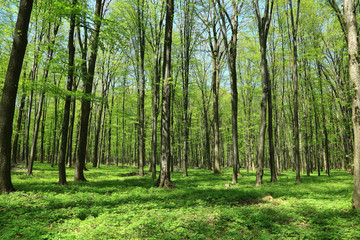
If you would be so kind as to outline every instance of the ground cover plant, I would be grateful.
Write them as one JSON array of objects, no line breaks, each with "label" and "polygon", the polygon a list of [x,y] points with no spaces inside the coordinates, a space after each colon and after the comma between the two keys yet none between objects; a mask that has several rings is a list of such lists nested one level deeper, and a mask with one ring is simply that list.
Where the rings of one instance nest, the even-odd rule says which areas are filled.
[{"label": "ground cover plant", "polygon": [[[270,176],[265,173],[264,187],[254,187],[255,172],[243,173],[238,184],[229,186],[231,179],[232,169],[224,169],[223,175],[214,175],[211,171],[196,169],[189,170],[189,177],[182,177],[182,172],[173,172],[172,179],[177,188],[173,189],[152,188],[155,182],[148,174],[144,178],[130,173],[138,171],[133,167],[119,168],[114,166],[90,169],[86,174],[88,182],[71,182],[66,186],[57,186],[57,169],[40,163],[34,167],[34,176],[27,176],[24,170],[13,170],[13,181],[18,191],[0,197],[0,239],[175,239],[339,239],[360,239],[360,214],[351,208],[352,186],[352,176],[343,171],[333,171],[331,176],[319,176],[304,177],[302,184],[294,183],[295,173],[291,171],[282,172],[277,183],[269,183]],[[70,173],[67,178],[72,179]]]}]

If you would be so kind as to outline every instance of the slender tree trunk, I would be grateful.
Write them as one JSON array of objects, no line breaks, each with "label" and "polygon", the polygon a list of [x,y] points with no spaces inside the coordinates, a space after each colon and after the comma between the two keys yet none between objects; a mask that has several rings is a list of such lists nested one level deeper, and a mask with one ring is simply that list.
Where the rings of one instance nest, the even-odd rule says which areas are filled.
[{"label": "slender tree trunk", "polygon": [[[109,112],[108,135],[107,152],[106,165],[108,166],[110,165],[110,161],[112,158],[111,152],[112,134],[112,114],[114,106],[115,91],[112,92],[111,103],[111,108],[107,107],[109,108]],[[112,86],[112,90],[113,89],[115,88],[115,84],[113,84]]]},{"label": "slender tree trunk", "polygon": [[294,154],[296,174],[296,181],[301,184],[300,173],[301,164],[300,155],[300,148],[299,131],[299,127],[298,92],[298,65],[297,42],[298,24],[299,20],[300,4],[300,0],[297,1],[297,8],[296,19],[294,19],[292,0],[289,1],[291,17],[292,33],[293,55],[292,69],[293,87],[294,94],[293,98],[294,112],[294,135],[295,141]]},{"label": "slender tree trunk", "polygon": [[57,134],[58,128],[57,130],[58,118],[58,99],[56,96],[54,99],[54,126],[53,137],[51,157],[51,167],[53,167],[55,163],[56,154],[57,150]]},{"label": "slender tree trunk", "polygon": [[170,103],[170,159],[168,167],[169,167],[169,171],[172,172],[174,171],[175,151],[175,146],[174,148],[175,142],[175,134],[174,121],[175,113],[174,109],[175,99],[175,90],[177,82],[176,80],[178,79],[176,74],[174,80],[175,80],[174,84],[171,84]]},{"label": "slender tree trunk", "polygon": [[[205,143],[201,145],[204,145],[202,165],[204,165],[204,161],[207,166],[211,166],[210,157],[210,140],[209,131],[208,115],[209,109],[208,104],[206,104],[205,94],[203,88],[202,91],[202,98],[203,112],[203,116],[204,120],[203,120],[205,136]],[[202,138],[201,139],[202,141]]]},{"label": "slender tree trunk", "polygon": [[326,166],[325,167],[327,176],[330,176],[330,167],[331,169],[330,162],[330,155],[328,141],[328,132],[326,124],[326,115],[324,105],[325,104],[323,98],[323,90],[322,81],[323,80],[319,79],[320,89],[321,103],[322,113],[323,119],[322,119],[324,138],[324,142],[325,158],[325,162]]},{"label": "slender tree trunk", "polygon": [[42,163],[44,162],[45,154],[44,144],[45,140],[45,123],[47,110],[46,112],[47,104],[47,102],[45,98],[44,109],[42,113],[41,128],[40,147],[39,151],[40,153],[40,163]]},{"label": "slender tree trunk", "polygon": [[[93,167],[97,167],[99,159],[98,160],[99,153],[99,149],[101,145],[100,143],[99,145],[100,134],[102,127],[102,122],[103,110],[104,106],[102,102],[99,107],[99,109],[97,121],[97,125],[95,130],[94,149],[93,155],[92,164]],[[102,93],[102,97],[104,97],[104,92]],[[104,89],[102,90],[104,91]]]},{"label": "slender tree trunk", "polygon": [[320,156],[318,155],[319,149],[319,144],[318,146],[319,140],[319,124],[320,126],[319,121],[317,106],[316,100],[315,96],[314,91],[311,84],[310,85],[310,90],[312,95],[313,109],[315,121],[315,136],[316,142],[314,152],[314,159],[315,159],[318,172],[318,176],[322,175],[321,174],[320,161]]},{"label": "slender tree trunk", "polygon": [[99,150],[97,156],[93,156],[97,158],[96,164],[96,168],[98,168],[100,167],[100,163],[103,164],[104,162],[104,155],[105,139],[105,122],[106,110],[106,106],[104,106],[103,115],[99,116],[100,121],[100,125],[99,128],[101,132],[100,131],[99,141],[100,139],[99,146],[98,144]]},{"label": "slender tree trunk", "polygon": [[[68,75],[67,88],[68,94],[65,99],[64,115],[63,119],[62,128],[61,133],[62,131],[62,136],[60,149],[59,160],[59,180],[58,185],[67,185],[66,176],[65,164],[66,160],[66,149],[68,145],[68,138],[71,104],[71,96],[70,94],[72,90],[74,78],[74,69],[75,47],[74,43],[75,21],[75,13],[73,8],[72,13],[70,19],[70,24],[68,44]],[[72,7],[76,8],[77,0],[72,0]]]},{"label": "slender tree trunk", "polygon": [[262,15],[260,11],[258,0],[254,0],[255,13],[257,21],[261,55],[261,65],[262,87],[261,115],[260,134],[259,139],[258,154],[257,158],[258,164],[258,168],[256,174],[256,179],[255,186],[262,186],[263,171],[265,159],[264,155],[265,145],[266,123],[266,114],[267,110],[266,101],[268,101],[269,111],[268,129],[269,139],[269,152],[270,156],[271,178],[271,182],[277,182],[276,172],[276,168],[274,156],[273,134],[272,119],[271,82],[269,75],[267,59],[266,53],[267,45],[267,39],[271,21],[273,5],[274,1],[266,0],[264,12]]},{"label": "slender tree trunk", "polygon": [[[74,160],[72,156],[73,150],[73,145],[74,127],[75,120],[76,100],[73,96],[71,101],[72,103],[72,114],[70,120],[69,131],[68,138],[68,142],[67,161],[67,167],[72,167],[72,164]],[[77,88],[75,84],[74,83],[73,90],[74,91],[76,91]]]},{"label": "slender tree trunk", "polygon": [[[306,166],[307,176],[309,177],[311,173],[311,167],[309,155],[308,132],[307,122],[308,116],[308,107],[306,103],[305,104],[306,100],[304,98],[304,106],[305,110],[304,117],[304,129],[305,153],[305,158]],[[305,89],[305,93],[306,95],[306,91]]]},{"label": "slender tree trunk", "polygon": [[170,165],[170,112],[171,90],[171,57],[172,35],[174,8],[174,0],[166,0],[166,23],[165,30],[164,47],[164,51],[163,78],[163,83],[162,106],[162,124],[161,135],[162,139],[161,144],[161,166],[160,173],[156,186],[161,187],[170,188],[174,186],[171,181],[170,178],[169,163]]},{"label": "slender tree trunk", "polygon": [[237,122],[238,110],[238,102],[237,79],[236,63],[237,51],[237,44],[238,22],[238,18],[239,14],[244,2],[242,1],[238,2],[232,1],[232,10],[233,8],[232,22],[229,22],[231,29],[231,39],[228,41],[226,30],[226,22],[225,15],[229,16],[228,13],[225,13],[225,7],[220,2],[220,0],[217,1],[220,11],[219,11],[222,22],[221,26],[224,42],[225,50],[227,57],[228,67],[230,76],[231,94],[232,121],[232,144],[233,166],[232,183],[235,184],[238,182],[237,177],[238,177],[239,161],[238,138],[238,126]]},{"label": "slender tree trunk", "polygon": [[116,165],[118,168],[119,160],[119,154],[120,144],[119,137],[120,133],[119,129],[118,125],[119,127],[119,118],[117,115],[116,120],[117,129],[116,134],[116,146],[115,153],[116,161]]},{"label": "slender tree trunk", "polygon": [[271,182],[277,182],[277,168],[275,158],[274,144],[273,135],[273,122],[272,124],[273,119],[273,115],[272,94],[272,85],[268,70],[268,66],[266,58],[266,56],[262,56],[265,58],[265,66],[266,68],[265,73],[267,73],[267,78],[268,98],[268,132],[269,152],[269,159],[271,175]]},{"label": "slender tree trunk", "polygon": [[125,89],[126,83],[126,75],[124,78],[123,84],[123,88],[122,105],[122,154],[121,163],[122,167],[124,167],[125,159],[125,141],[126,137],[125,132],[125,97],[126,93]]},{"label": "slender tree trunk", "polygon": [[[26,126],[25,141],[24,153],[25,163],[25,168],[28,168],[29,158],[30,153],[29,152],[29,147],[30,129],[32,116],[31,115],[33,102],[34,100],[34,92],[33,87],[30,92],[28,107],[27,116]],[[45,27],[43,26],[40,32],[38,39],[38,48],[34,55],[34,60],[31,72],[30,73],[32,83],[34,83],[37,78],[38,74],[39,55],[40,49],[40,43],[42,43],[42,40],[44,35],[44,31]],[[37,27],[38,21],[36,17],[35,24],[35,42],[38,35]],[[36,5],[36,0],[35,3]]]},{"label": "slender tree trunk", "polygon": [[[220,150],[220,130],[219,109],[218,111],[219,103],[219,89],[220,85],[219,68],[218,50],[218,46],[214,38],[214,49],[212,57],[213,70],[212,77],[213,99],[213,103],[214,125],[214,138],[213,136],[214,142],[214,148],[213,152],[214,158],[214,173],[217,174],[221,174],[220,163],[220,156],[219,158]],[[211,166],[209,165],[208,167],[210,171],[211,170]],[[216,31],[215,34],[216,36]]]},{"label": "slender tree trunk", "polygon": [[86,181],[84,176],[83,171],[85,167],[86,148],[87,144],[88,131],[90,108],[90,101],[88,98],[92,91],[97,55],[99,41],[100,29],[101,25],[102,5],[102,0],[96,0],[95,9],[95,22],[94,29],[93,38],[91,46],[91,53],[89,61],[88,73],[87,76],[83,76],[84,78],[84,92],[87,96],[82,99],[81,110],[81,119],[80,134],[78,151],[77,156],[78,154],[77,160],[75,166],[74,181]]},{"label": "slender tree trunk", "polygon": [[137,125],[138,124],[134,123],[134,128],[133,132],[134,134],[133,151],[132,162],[133,166],[136,166],[136,162],[137,150],[136,146],[138,146],[137,142],[138,138],[137,135],[138,137],[137,129]]},{"label": "slender tree trunk", "polygon": [[181,51],[182,65],[183,94],[183,158],[183,167],[184,172],[183,177],[189,176],[187,170],[188,166],[189,150],[189,119],[188,121],[189,115],[188,110],[189,101],[188,94],[190,66],[190,60],[191,56],[190,51],[190,47],[192,37],[193,15],[193,3],[189,0],[185,0],[183,8],[183,29],[180,30],[182,47]]},{"label": "slender tree trunk", "polygon": [[45,94],[46,93],[42,92],[41,95],[39,103],[38,110],[36,118],[34,131],[33,136],[31,149],[30,154],[29,164],[27,170],[27,176],[33,175],[32,171],[33,169],[33,164],[35,160],[36,156],[37,140],[39,130],[40,122],[42,114],[43,102],[44,102]]},{"label": "slender tree trunk", "polygon": [[152,129],[151,152],[151,163],[152,179],[156,179],[156,173],[157,151],[157,128],[159,109],[159,105],[160,99],[159,95],[160,91],[161,71],[160,65],[161,67],[161,36],[163,27],[164,11],[163,12],[165,2],[161,0],[160,17],[158,25],[156,23],[154,28],[150,20],[150,26],[155,33],[153,41],[154,61],[154,76],[152,80]]},{"label": "slender tree trunk", "polygon": [[20,75],[27,44],[27,33],[33,4],[33,0],[21,0],[20,2],[18,15],[14,33],[13,43],[3,89],[0,105],[0,194],[7,193],[15,190],[11,181],[11,149],[12,127],[15,108],[16,97]]},{"label": "slender tree trunk", "polygon": [[25,103],[26,95],[24,94],[22,94],[21,101],[20,100],[19,114],[18,116],[16,129],[13,143],[12,157],[12,161],[10,161],[14,164],[17,164],[17,159],[18,155],[17,154],[18,146],[19,136],[21,129],[23,112],[24,112]]},{"label": "slender tree trunk", "polygon": [[159,90],[160,86],[159,59],[159,46],[157,46],[157,50],[155,51],[155,55],[154,78],[152,86],[153,90],[152,107],[152,130],[151,151],[151,163],[152,179],[156,179],[156,170],[157,148],[157,126],[159,110]]},{"label": "slender tree trunk", "polygon": [[145,154],[145,109],[144,111],[145,105],[145,70],[144,66],[145,62],[145,24],[144,11],[145,5],[144,0],[137,0],[138,20],[138,29],[139,39],[140,61],[140,76],[141,84],[139,100],[139,148],[138,152],[139,162],[139,175],[144,177]]},{"label": "slender tree trunk", "polygon": [[208,170],[211,170],[212,166],[215,174],[221,174],[219,159],[220,140],[219,125],[220,125],[219,118],[219,109],[218,111],[219,103],[219,94],[220,80],[219,76],[220,68],[220,62],[222,55],[222,51],[220,54],[220,46],[221,42],[218,41],[218,25],[217,25],[215,4],[214,2],[212,8],[213,16],[209,24],[208,33],[209,44],[211,53],[212,63],[212,81],[213,103],[213,123],[211,127],[213,131],[213,152],[212,150],[213,156],[213,162],[208,162]]},{"label": "slender tree trunk", "polygon": [[[32,116],[31,118],[32,111],[32,107],[33,103],[34,93],[33,89],[31,89],[29,98],[28,99],[27,119],[26,122],[25,141],[24,154],[25,164],[25,168],[29,167],[28,166],[29,156],[29,148],[30,128],[31,122]],[[36,77],[37,71],[38,62],[37,57],[35,57],[34,64],[30,73],[32,82],[34,82]]]},{"label": "slender tree trunk", "polygon": [[[27,174],[28,176],[33,175],[32,170],[33,170],[33,166],[36,156],[37,142],[40,125],[42,114],[45,96],[45,90],[43,89],[40,98],[38,108],[34,129],[34,130],[31,149],[30,154],[29,165],[27,170]],[[44,70],[43,77],[43,88],[45,87],[46,82],[48,78],[49,70],[49,64],[53,57],[53,49],[49,47],[48,49],[48,53],[46,61],[46,69]],[[54,29],[54,38],[51,42],[51,45],[54,45],[55,43],[56,36],[58,32],[60,26],[60,22],[59,22],[55,24]],[[48,39],[50,40],[50,27],[49,25]]]}]

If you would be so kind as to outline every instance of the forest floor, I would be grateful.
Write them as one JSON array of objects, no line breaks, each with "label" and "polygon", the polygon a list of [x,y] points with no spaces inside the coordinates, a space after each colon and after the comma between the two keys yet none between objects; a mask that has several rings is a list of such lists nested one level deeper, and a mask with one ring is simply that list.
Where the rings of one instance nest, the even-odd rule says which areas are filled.
[{"label": "forest floor", "polygon": [[57,186],[57,168],[52,168],[47,164],[34,163],[34,176],[28,177],[24,170],[14,170],[12,174],[13,184],[18,191],[0,197],[0,239],[174,239],[360,239],[360,211],[351,210],[353,177],[345,172],[333,170],[330,177],[314,174],[310,177],[302,176],[302,184],[295,183],[295,172],[289,171],[280,174],[278,183],[269,183],[269,171],[265,172],[263,187],[254,188],[255,172],[246,173],[243,169],[239,184],[228,187],[224,185],[231,182],[232,169],[223,169],[223,175],[215,175],[209,170],[189,169],[189,177],[182,177],[182,172],[173,172],[171,177],[177,189],[161,189],[152,187],[155,181],[151,179],[151,173],[144,177],[132,176],[131,172],[138,172],[135,168],[102,167],[98,169],[88,167],[90,171],[84,173],[88,182],[73,182],[73,169],[67,169],[68,186]]}]

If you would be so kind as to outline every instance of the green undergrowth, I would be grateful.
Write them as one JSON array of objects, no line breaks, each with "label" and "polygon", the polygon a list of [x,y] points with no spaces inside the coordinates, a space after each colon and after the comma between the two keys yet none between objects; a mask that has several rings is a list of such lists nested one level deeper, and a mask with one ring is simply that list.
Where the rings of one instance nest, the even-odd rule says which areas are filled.
[{"label": "green undergrowth", "polygon": [[288,171],[281,174],[277,183],[269,183],[270,175],[266,172],[264,178],[264,187],[254,187],[255,172],[248,173],[243,172],[238,184],[230,187],[224,185],[231,182],[232,169],[223,169],[223,175],[214,175],[211,171],[189,169],[189,177],[182,177],[182,172],[174,172],[171,176],[176,189],[161,189],[152,187],[155,182],[148,173],[145,177],[125,175],[138,170],[130,167],[124,168],[102,166],[98,169],[88,166],[90,171],[84,172],[88,182],[73,182],[73,169],[67,169],[68,186],[57,186],[57,168],[52,168],[47,164],[36,163],[34,167],[34,176],[27,177],[25,171],[17,170],[12,172],[13,184],[18,191],[0,197],[0,239],[185,239],[360,239],[360,213],[351,209],[353,177],[342,171],[332,171],[330,177],[313,175],[310,177],[302,176],[302,184],[295,183],[295,172]]}]

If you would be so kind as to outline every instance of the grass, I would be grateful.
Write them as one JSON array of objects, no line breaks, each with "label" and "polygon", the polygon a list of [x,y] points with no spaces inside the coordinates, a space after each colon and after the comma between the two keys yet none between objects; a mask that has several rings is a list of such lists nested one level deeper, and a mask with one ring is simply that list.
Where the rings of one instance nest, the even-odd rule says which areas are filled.
[{"label": "grass", "polygon": [[[182,172],[172,172],[172,179],[177,189],[160,189],[152,187],[155,181],[151,179],[150,174],[145,177],[123,175],[136,171],[135,168],[118,168],[113,166],[96,169],[89,167],[90,171],[84,173],[89,182],[73,182],[73,169],[67,169],[69,184],[65,186],[57,186],[57,168],[52,168],[47,164],[35,163],[33,177],[27,177],[24,171],[13,171],[12,175],[13,183],[18,191],[10,194],[0,196],[0,239],[180,239],[360,239],[360,212],[351,209],[353,177],[342,171],[332,171],[331,176],[302,176],[302,184],[295,183],[295,174],[290,171],[280,174],[278,183],[269,183],[269,172],[264,175],[264,187],[254,188],[255,172],[244,173],[238,184],[226,188],[224,184],[231,182],[232,169],[223,169],[224,175],[214,175],[211,171],[201,170],[189,170],[189,177],[183,179]],[[267,200],[262,197],[269,195],[274,199]]]}]

